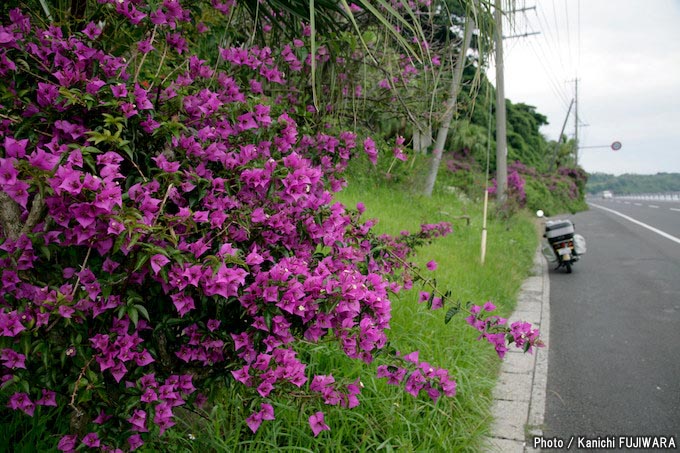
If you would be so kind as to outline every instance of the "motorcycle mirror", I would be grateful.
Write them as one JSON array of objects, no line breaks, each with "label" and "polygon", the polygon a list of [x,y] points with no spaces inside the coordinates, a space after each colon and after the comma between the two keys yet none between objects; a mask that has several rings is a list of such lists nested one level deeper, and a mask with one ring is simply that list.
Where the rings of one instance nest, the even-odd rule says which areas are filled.
[{"label": "motorcycle mirror", "polygon": [[544,216],[544,212],[542,210],[538,210],[536,213],[537,217],[542,218]]}]

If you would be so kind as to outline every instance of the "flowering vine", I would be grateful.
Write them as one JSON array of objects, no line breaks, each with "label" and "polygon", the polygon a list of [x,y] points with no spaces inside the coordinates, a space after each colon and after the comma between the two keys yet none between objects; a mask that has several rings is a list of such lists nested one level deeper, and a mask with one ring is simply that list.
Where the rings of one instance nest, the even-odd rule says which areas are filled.
[{"label": "flowering vine", "polygon": [[[343,188],[342,170],[361,149],[374,161],[379,151],[371,138],[306,123],[310,112],[298,87],[311,73],[304,39],[282,44],[280,48],[228,45],[212,56],[197,54],[190,33],[207,33],[211,24],[192,20],[201,10],[228,15],[235,2],[214,0],[189,9],[177,1],[98,0],[102,21],[91,21],[75,32],[55,25],[44,26],[17,8],[0,28],[0,143],[0,403],[31,416],[39,405],[66,408],[71,413],[69,431],[59,433],[58,449],[68,452],[84,446],[106,450],[134,450],[174,426],[179,406],[201,406],[224,378],[240,384],[253,401],[254,412],[245,421],[253,432],[276,415],[270,401],[293,388],[318,396],[320,403],[350,408],[360,403],[361,382],[340,385],[332,375],[310,375],[296,348],[300,341],[334,343],[348,356],[369,363],[386,344],[391,313],[390,295],[412,285],[414,271],[407,259],[416,246],[452,231],[449,224],[423,225],[420,232],[394,237],[373,235],[371,221],[361,221],[361,213],[333,201],[333,193]],[[378,374],[416,396],[423,390],[430,398],[455,394],[456,383],[447,371],[430,366],[413,353],[395,359],[395,366],[378,367]],[[537,344],[534,332],[512,325],[513,341],[519,346]],[[329,428],[321,410],[308,417],[314,436]],[[122,51],[115,38],[133,40]],[[400,158],[403,140],[398,140],[394,153]]]}]

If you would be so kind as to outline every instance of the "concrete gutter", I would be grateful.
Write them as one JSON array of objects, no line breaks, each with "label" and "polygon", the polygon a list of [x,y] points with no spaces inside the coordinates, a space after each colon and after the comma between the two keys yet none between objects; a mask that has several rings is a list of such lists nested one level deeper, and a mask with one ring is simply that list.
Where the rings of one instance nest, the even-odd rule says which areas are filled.
[{"label": "concrete gutter", "polygon": [[492,414],[494,418],[486,452],[521,453],[538,451],[532,448],[531,441],[534,437],[543,435],[548,363],[549,329],[550,318],[548,265],[539,247],[534,258],[534,266],[531,277],[527,278],[522,286],[515,311],[509,318],[510,323],[519,320],[527,321],[540,329],[542,339],[546,346],[530,354],[525,354],[520,351],[508,351],[504,359],[493,396]]}]

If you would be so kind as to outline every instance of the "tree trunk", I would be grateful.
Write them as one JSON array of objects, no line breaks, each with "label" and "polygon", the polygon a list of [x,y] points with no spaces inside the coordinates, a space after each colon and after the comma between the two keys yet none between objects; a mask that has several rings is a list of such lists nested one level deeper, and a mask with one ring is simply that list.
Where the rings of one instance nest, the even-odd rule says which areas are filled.
[{"label": "tree trunk", "polygon": [[21,221],[21,210],[19,205],[4,192],[0,192],[0,240],[4,237],[9,239],[16,240],[20,235],[23,225]]},{"label": "tree trunk", "polygon": [[437,136],[437,138],[434,148],[429,172],[426,181],[424,192],[425,196],[431,196],[433,191],[444,148],[448,135],[452,119],[456,109],[457,103],[457,97],[459,92],[462,79],[463,70],[467,59],[466,57],[467,51],[470,45],[472,35],[475,25],[474,17],[467,17],[463,42],[461,47],[459,57],[456,63],[449,93],[449,97]]},{"label": "tree trunk", "polygon": [[22,223],[22,212],[19,204],[11,198],[4,192],[0,192],[0,239],[6,238],[12,240],[18,239],[21,235],[30,233],[45,217],[46,207],[41,195],[38,193],[34,196],[29,213],[25,220]]},{"label": "tree trunk", "polygon": [[496,194],[497,202],[501,207],[505,204],[507,196],[507,144],[506,121],[506,110],[504,90],[504,69],[503,56],[501,0],[496,0],[494,13],[496,25],[495,30],[496,60],[496,188]]},{"label": "tree trunk", "polygon": [[432,143],[432,136],[431,127],[429,126],[423,131],[419,130],[414,124],[413,141],[413,148],[416,153],[420,153],[425,154],[428,148]]}]

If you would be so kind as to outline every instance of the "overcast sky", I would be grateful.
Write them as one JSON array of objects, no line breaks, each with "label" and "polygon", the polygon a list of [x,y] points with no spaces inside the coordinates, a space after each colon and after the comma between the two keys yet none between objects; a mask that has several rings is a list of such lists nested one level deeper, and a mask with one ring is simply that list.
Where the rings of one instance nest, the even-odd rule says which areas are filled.
[{"label": "overcast sky", "polygon": [[[547,116],[550,124],[540,130],[550,140],[557,139],[575,91],[574,79],[578,78],[579,143],[584,147],[606,146],[599,148],[582,148],[578,162],[589,172],[653,174],[659,172],[680,172],[680,0],[519,0],[516,6],[536,9],[516,13],[514,30],[505,25],[504,36],[536,32],[541,34],[526,37],[505,39],[504,48],[506,97],[515,103],[522,102],[536,107],[538,112]],[[570,137],[574,136],[574,108],[564,131]],[[619,140],[623,146],[617,153],[606,147]],[[494,72],[490,76],[495,81]]]}]

